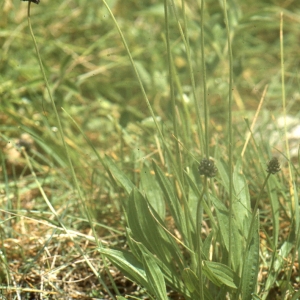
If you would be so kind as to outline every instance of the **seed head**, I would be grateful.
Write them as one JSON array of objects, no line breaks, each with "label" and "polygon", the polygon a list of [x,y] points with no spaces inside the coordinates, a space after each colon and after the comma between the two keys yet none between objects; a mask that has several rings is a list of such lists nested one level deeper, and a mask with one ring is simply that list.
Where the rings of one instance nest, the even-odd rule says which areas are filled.
[{"label": "seed head", "polygon": [[270,174],[275,174],[280,171],[281,171],[281,169],[278,159],[275,157],[273,157],[269,162],[267,165],[267,169],[266,171]]},{"label": "seed head", "polygon": [[216,173],[217,173],[217,169],[212,159],[203,158],[201,162],[198,169],[200,174],[210,178],[215,177]]},{"label": "seed head", "polygon": [[40,0],[21,0],[24,1],[30,1],[36,4],[39,4]]}]

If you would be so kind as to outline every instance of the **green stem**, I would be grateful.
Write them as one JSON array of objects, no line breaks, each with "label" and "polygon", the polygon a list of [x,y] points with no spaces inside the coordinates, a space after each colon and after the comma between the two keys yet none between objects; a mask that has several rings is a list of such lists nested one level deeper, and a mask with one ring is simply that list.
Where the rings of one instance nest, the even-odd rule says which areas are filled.
[{"label": "green stem", "polygon": [[201,247],[202,245],[201,234],[202,224],[203,210],[202,203],[204,194],[208,196],[208,190],[207,179],[205,176],[204,181],[204,188],[200,198],[198,201],[197,210],[197,215],[196,219],[197,225],[196,235],[197,245],[197,255],[198,263],[197,274],[199,281],[199,285],[200,299],[204,299],[203,283],[202,264],[202,254],[201,256],[202,251]]},{"label": "green stem", "polygon": [[205,129],[204,127],[205,133],[205,154],[207,159],[209,159],[209,136],[208,131],[209,125],[208,127],[209,122],[208,111],[207,88],[206,75],[206,64],[205,60],[204,43],[204,0],[201,0],[201,20],[200,24],[201,28],[201,49],[202,69],[202,75],[203,91],[204,111]]},{"label": "green stem", "polygon": [[231,236],[232,228],[232,221],[233,213],[232,209],[233,197],[233,142],[232,119],[232,101],[233,79],[233,63],[231,43],[230,30],[228,21],[227,8],[226,0],[222,3],[224,4],[224,16],[226,27],[228,43],[229,63],[229,84],[228,107],[228,134],[229,168],[229,234],[229,245],[228,266],[231,267],[232,245],[232,234]]},{"label": "green stem", "polygon": [[[250,230],[252,226],[253,226],[255,218],[255,216],[257,212],[259,203],[261,198],[264,191],[264,189],[271,174],[269,172],[268,174],[264,181],[259,194],[254,207],[253,209],[251,222],[250,224],[250,228],[249,226]],[[248,234],[248,238],[249,240],[249,236]]]}]

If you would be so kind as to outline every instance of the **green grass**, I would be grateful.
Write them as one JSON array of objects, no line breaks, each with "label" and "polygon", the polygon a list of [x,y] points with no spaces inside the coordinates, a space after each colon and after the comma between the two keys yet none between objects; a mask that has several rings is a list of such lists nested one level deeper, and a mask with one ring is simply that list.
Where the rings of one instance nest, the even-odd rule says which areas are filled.
[{"label": "green grass", "polygon": [[[279,119],[287,117],[299,118],[299,4],[294,0],[279,6],[276,2],[260,1],[201,1],[197,2],[179,1],[66,1],[59,3],[42,0],[39,5],[30,4],[30,21],[27,17],[28,2],[3,3],[1,10],[0,99],[1,191],[0,292],[8,299],[42,296],[46,299],[60,299],[68,297],[92,297],[99,299],[261,299],[299,299],[299,288],[299,143],[288,140],[291,128],[280,125]],[[216,176],[201,176],[198,167],[210,158],[218,170]],[[268,162],[273,156],[278,157],[282,170],[274,175],[266,171]]]}]

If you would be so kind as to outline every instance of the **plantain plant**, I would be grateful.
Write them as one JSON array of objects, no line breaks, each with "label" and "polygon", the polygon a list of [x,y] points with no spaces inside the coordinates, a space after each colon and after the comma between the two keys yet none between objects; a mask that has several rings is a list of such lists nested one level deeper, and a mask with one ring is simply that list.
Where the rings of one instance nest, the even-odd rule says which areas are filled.
[{"label": "plantain plant", "polygon": [[[246,151],[239,155],[235,148],[233,114],[234,64],[232,46],[239,9],[232,3],[228,4],[225,0],[220,4],[222,10],[227,38],[224,45],[228,72],[227,93],[224,98],[227,120],[224,146],[216,141],[214,147],[211,146],[213,131],[210,120],[211,103],[209,103],[206,68],[208,62],[206,56],[206,2],[201,0],[198,6],[200,22],[200,81],[195,76],[195,65],[188,27],[186,2],[182,1],[180,6],[173,0],[164,0],[164,10],[165,32],[162,36],[166,49],[168,65],[169,103],[169,119],[165,128],[148,98],[141,73],[141,66],[135,62],[125,37],[114,15],[106,1],[102,0],[114,23],[122,41],[154,125],[153,138],[156,142],[158,155],[151,160],[145,159],[137,165],[139,172],[126,173],[123,161],[120,165],[109,156],[102,158],[92,146],[99,160],[103,165],[112,186],[125,196],[120,205],[126,221],[126,247],[122,249],[114,249],[97,242],[97,248],[102,257],[106,257],[128,277],[142,287],[151,298],[162,299],[169,299],[171,292],[185,299],[266,299],[271,288],[284,265],[284,259],[290,255],[295,262],[299,245],[299,223],[297,191],[291,164],[289,181],[292,200],[290,208],[283,211],[288,214],[292,225],[290,233],[285,242],[278,244],[280,212],[281,208],[276,190],[284,185],[276,174],[281,170],[279,160],[275,156],[265,165],[268,156],[257,146],[255,137],[249,128],[252,143],[245,147]],[[178,36],[186,57],[192,103],[192,109],[187,107],[183,85],[178,76],[174,56],[175,44],[170,33],[170,28],[177,28]],[[269,237],[273,254],[269,260],[261,259],[261,231],[260,206],[264,199],[269,199],[272,212],[273,237]],[[40,65],[53,108],[75,186],[80,196],[80,202],[84,207],[84,199],[65,142],[63,129],[45,74],[32,29],[29,22]],[[248,183],[250,179],[245,176],[245,168],[252,167],[263,183],[256,191],[250,191]],[[258,287],[258,274],[262,263],[268,268],[269,276],[263,287]],[[283,290],[286,296],[293,290],[289,284],[292,269],[289,265]],[[251,166],[250,160],[255,155],[261,163]],[[282,62],[282,98],[284,101],[284,71]],[[85,213],[90,224],[93,223],[88,209]],[[280,56],[283,62],[283,43]],[[82,132],[88,143],[92,145],[87,136]],[[296,296],[300,293],[294,293],[293,300]],[[124,299],[120,294],[117,298]]]},{"label": "plantain plant", "polygon": [[[243,174],[244,157],[233,157],[233,146],[235,142],[233,136],[234,126],[232,120],[233,62],[231,46],[233,33],[230,26],[233,20],[233,8],[227,13],[228,8],[225,0],[222,4],[227,35],[228,63],[228,95],[227,106],[228,124],[227,161],[217,146],[212,160],[210,154],[209,102],[207,97],[204,19],[205,1],[199,3],[201,30],[201,55],[202,97],[198,96],[196,88],[185,13],[185,2],[182,0],[180,13],[176,10],[174,1],[164,1],[166,50],[168,54],[170,94],[173,140],[168,139],[163,133],[148,99],[138,72],[120,28],[115,22],[127,52],[156,127],[156,132],[162,146],[165,164],[161,167],[156,160],[146,161],[142,164],[138,183],[133,183],[122,169],[108,156],[104,162],[114,184],[123,188],[128,197],[122,205],[127,223],[126,234],[129,249],[123,250],[99,249],[130,278],[142,286],[157,299],[168,299],[168,292],[175,291],[186,299],[251,299],[266,298],[282,263],[280,256],[276,256],[279,222],[278,198],[274,190],[278,181],[270,176],[280,171],[279,161],[275,157],[270,160],[266,170],[260,166],[258,172],[265,174],[265,179],[256,196],[254,207],[252,204],[247,179]],[[183,99],[182,89],[176,78],[172,47],[169,31],[171,13],[177,25],[180,37],[185,47],[197,121],[195,126],[198,138],[198,146],[201,158],[200,163],[182,141],[187,140],[186,133],[193,134],[188,128],[190,118],[186,121],[175,96],[175,90],[179,93],[179,98]],[[271,202],[273,225],[275,229],[273,233],[273,258],[268,266],[271,275],[264,289],[258,289],[258,274],[260,266],[260,216],[259,207],[266,191]],[[294,233],[290,236],[286,244],[282,245],[281,252],[287,246],[291,252],[291,242],[297,231],[295,227]],[[264,155],[253,146],[250,151],[264,160]],[[210,225],[207,234],[203,234],[203,222]]]}]

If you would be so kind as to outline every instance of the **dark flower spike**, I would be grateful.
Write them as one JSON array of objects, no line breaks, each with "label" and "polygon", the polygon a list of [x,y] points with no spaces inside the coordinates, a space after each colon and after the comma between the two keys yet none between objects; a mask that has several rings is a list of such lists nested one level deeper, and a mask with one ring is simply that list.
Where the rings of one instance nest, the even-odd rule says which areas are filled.
[{"label": "dark flower spike", "polygon": [[281,169],[278,159],[275,157],[273,157],[269,162],[267,165],[267,173],[271,174],[275,174],[280,171],[281,171]]},{"label": "dark flower spike", "polygon": [[40,0],[21,0],[24,1],[30,1],[36,4],[39,4]]},{"label": "dark flower spike", "polygon": [[198,169],[200,174],[211,178],[216,176],[217,170],[216,165],[215,167],[214,161],[210,159],[204,158],[201,162]]}]

